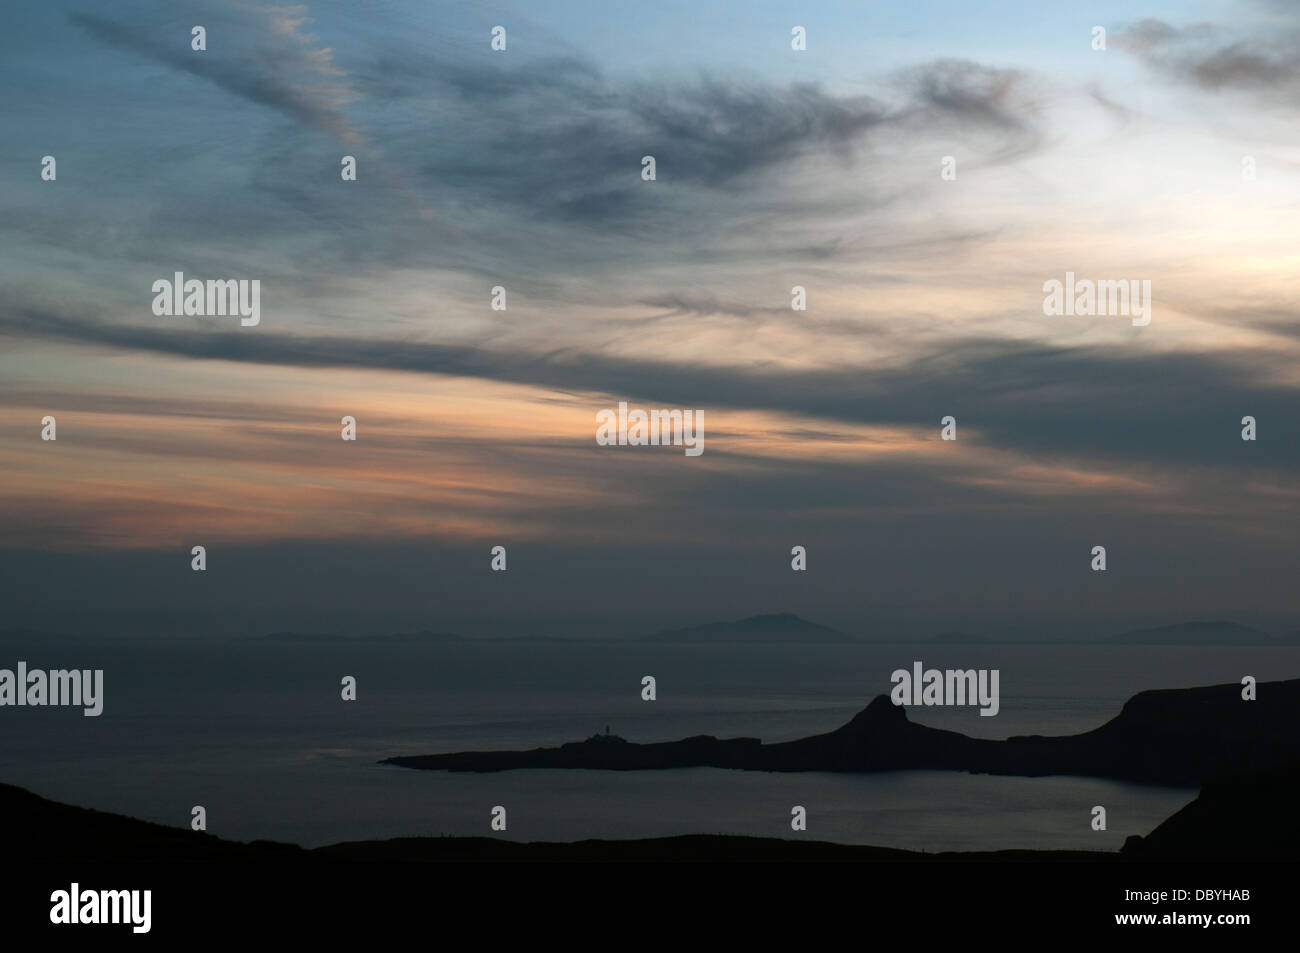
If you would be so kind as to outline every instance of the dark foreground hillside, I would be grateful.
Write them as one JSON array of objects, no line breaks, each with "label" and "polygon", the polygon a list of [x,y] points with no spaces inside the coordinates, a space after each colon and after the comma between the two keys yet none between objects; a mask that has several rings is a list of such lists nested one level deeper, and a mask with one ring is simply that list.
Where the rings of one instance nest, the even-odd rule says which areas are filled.
[{"label": "dark foreground hillside", "polygon": [[453,863],[482,862],[870,862],[903,863],[968,862],[1042,862],[1107,863],[1170,859],[1283,860],[1300,858],[1300,823],[1294,809],[1300,764],[1276,772],[1238,776],[1205,785],[1199,796],[1145,837],[1130,838],[1121,852],[1028,850],[932,853],[792,839],[697,835],[637,840],[591,840],[573,843],[519,842],[482,837],[403,838],[390,840],[349,842],[312,849],[271,841],[242,842],[50,801],[17,787],[0,784],[0,815],[5,821],[4,842],[8,851],[48,862],[79,862],[215,864],[313,866],[352,862]]}]

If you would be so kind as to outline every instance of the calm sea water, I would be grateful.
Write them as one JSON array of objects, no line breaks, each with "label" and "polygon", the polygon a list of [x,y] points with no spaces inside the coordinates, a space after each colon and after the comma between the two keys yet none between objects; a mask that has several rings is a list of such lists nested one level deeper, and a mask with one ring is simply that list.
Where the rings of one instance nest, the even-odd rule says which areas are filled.
[{"label": "calm sea water", "polygon": [[[889,673],[918,659],[928,666],[1001,669],[1001,713],[981,718],[975,709],[910,709],[914,720],[985,737],[1070,733],[1094,728],[1117,713],[1125,699],[1143,689],[1235,682],[1248,673],[1263,681],[1300,676],[1298,649],[1039,646],[818,646],[471,643],[467,644],[206,642],[125,639],[31,644],[0,642],[0,668],[105,668],[105,714],[87,719],[76,709],[0,708],[0,779],[53,799],[177,826],[188,826],[192,804],[206,806],[210,833],[239,840],[270,838],[313,846],[349,840],[419,835],[488,835],[491,807],[506,806],[512,840],[648,837],[701,832],[801,837],[929,850],[1027,848],[1116,849],[1130,833],[1145,833],[1196,795],[1194,791],[1071,778],[1024,779],[926,772],[873,775],[778,774],[702,769],[652,772],[520,771],[481,776],[414,771],[375,764],[389,755],[556,745],[605,729],[642,743],[705,734],[786,740],[835,729],[889,687]],[[794,834],[788,824],[795,803],[808,808],[808,833]],[[650,673],[658,679],[658,701],[640,701],[640,679]],[[1107,806],[1109,830],[1092,832],[1089,813],[1096,804]],[[357,677],[358,701],[340,700],[340,678]]]}]

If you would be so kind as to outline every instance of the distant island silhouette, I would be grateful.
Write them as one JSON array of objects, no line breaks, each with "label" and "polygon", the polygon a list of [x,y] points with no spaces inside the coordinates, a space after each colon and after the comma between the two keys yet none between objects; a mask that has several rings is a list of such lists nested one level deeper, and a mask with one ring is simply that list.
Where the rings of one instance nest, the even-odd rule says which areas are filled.
[{"label": "distant island silhouette", "polygon": [[1300,759],[1300,679],[1257,684],[1258,700],[1242,700],[1240,684],[1140,692],[1127,701],[1117,716],[1093,731],[1067,736],[1017,736],[1002,740],[975,739],[957,732],[916,724],[885,695],[879,696],[844,726],[828,733],[783,743],[764,744],[757,738],[720,739],[705,734],[671,742],[611,744],[600,736],[551,748],[391,757],[380,763],[427,770],[486,772],[534,768],[655,770],[703,766],[758,771],[807,772],[872,772],[925,769],[1022,776],[1073,775],[1177,786],[1203,783],[1230,773],[1270,770]]},{"label": "distant island silhouette", "polygon": [[359,642],[419,642],[423,643],[464,641],[464,637],[454,633],[423,630],[359,637],[354,637],[331,633],[309,633],[289,631],[274,632],[261,637],[263,641],[287,643],[308,642]]},{"label": "distant island silhouette", "polygon": [[[885,635],[857,636],[808,620],[790,612],[757,614],[731,622],[714,622],[635,635],[594,638],[539,633],[489,636],[468,636],[453,632],[425,629],[417,631],[357,634],[287,631],[240,637],[240,641],[271,643],[424,644],[452,643],[491,644],[530,643],[573,643],[758,644],[924,645],[929,644],[984,646],[1005,645],[1091,645],[1100,647],[1124,645],[1271,646],[1300,646],[1300,631],[1274,636],[1262,630],[1226,620],[1190,621],[1155,627],[1134,629],[1102,638],[1014,638],[956,630],[908,638]],[[96,636],[17,627],[0,630],[0,642],[101,640]]]},{"label": "distant island silhouette", "polygon": [[1144,645],[1270,645],[1293,640],[1286,637],[1278,639],[1261,630],[1229,621],[1219,620],[1210,622],[1198,621],[1134,630],[1111,637],[1107,641],[1114,644]]},{"label": "distant island silhouette", "polygon": [[852,643],[862,641],[855,637],[823,625],[810,622],[790,612],[752,616],[735,622],[713,623],[663,631],[641,637],[641,641],[681,643],[771,642],[832,643]]},{"label": "distant island silhouette", "polygon": [[982,635],[956,631],[937,633],[926,641],[932,644],[951,644],[955,645],[968,644],[992,644],[994,640]]}]

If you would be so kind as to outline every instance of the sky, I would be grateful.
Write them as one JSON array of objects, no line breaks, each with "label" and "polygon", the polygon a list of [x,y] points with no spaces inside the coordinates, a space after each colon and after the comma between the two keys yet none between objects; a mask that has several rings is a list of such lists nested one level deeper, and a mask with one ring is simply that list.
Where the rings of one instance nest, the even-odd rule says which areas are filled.
[{"label": "sky", "polygon": [[[0,626],[187,636],[291,629],[371,633],[421,627],[475,634],[611,636],[786,610],[864,636],[917,638],[948,630],[1054,639],[1202,618],[1229,618],[1280,633],[1300,629],[1297,423],[1300,8],[1283,2],[951,3],[229,3],[49,1],[7,7],[0,55]],[[702,410],[706,450],[597,445],[596,413],[619,405]],[[154,281],[185,277],[260,280],[261,321],[153,313]],[[1044,283],[1065,277],[1151,281],[1151,320],[1043,313]],[[192,546],[207,548],[207,570],[191,571]],[[489,568],[496,545],[507,547],[507,572]],[[807,548],[807,571],[791,570],[793,546]],[[357,440],[339,438],[344,414],[357,420]],[[1257,419],[1257,440],[1240,439],[1245,415]],[[56,417],[57,440],[41,440],[44,416]],[[1090,568],[1096,545],[1107,548],[1106,572]],[[206,28],[206,50],[191,49],[192,26]],[[792,310],[792,287],[806,288],[807,310]],[[343,155],[356,158],[356,181],[340,176]],[[940,439],[946,415],[957,419],[957,440]],[[805,28],[806,50],[791,49],[792,27]]]}]

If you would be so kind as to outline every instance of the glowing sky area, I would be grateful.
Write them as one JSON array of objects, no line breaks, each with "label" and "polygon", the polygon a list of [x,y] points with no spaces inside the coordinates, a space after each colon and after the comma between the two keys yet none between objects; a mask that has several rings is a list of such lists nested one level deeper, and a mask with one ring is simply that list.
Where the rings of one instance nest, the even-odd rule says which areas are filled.
[{"label": "glowing sky area", "polygon": [[[48,3],[19,5],[0,39],[0,625],[197,634],[287,627],[371,632],[404,625],[478,633],[616,634],[786,610],[866,636],[965,631],[1072,637],[1220,615],[1282,633],[1300,628],[1297,549],[1300,243],[1300,7],[1284,2],[1164,3],[667,3]],[[706,452],[595,445],[595,413],[618,404],[703,410]],[[262,320],[153,315],[151,284],[179,270],[188,277],[260,279]],[[1152,320],[1043,314],[1044,281],[1078,277],[1151,281]],[[189,573],[189,547],[209,546],[210,572]],[[492,545],[508,546],[509,573],[488,572]],[[1108,573],[1089,572],[1089,550],[1108,546]],[[790,572],[794,544],[809,547],[809,573]],[[342,415],[358,419],[357,442],[339,440]],[[940,417],[957,417],[959,440],[940,440]],[[341,155],[357,157],[358,181],[340,179]],[[789,49],[793,25],[807,27],[808,51]],[[58,418],[58,441],[39,439],[44,415]],[[206,26],[208,50],[190,50],[192,25]],[[1240,439],[1242,416],[1257,417],[1258,441]],[[791,311],[791,286],[807,288],[808,310]],[[507,288],[508,310],[488,307],[493,285]],[[488,46],[495,24],[508,29],[506,52]],[[42,156],[57,157],[57,180],[41,180]],[[956,157],[957,179],[940,179],[941,157]],[[657,181],[640,178],[645,154],[656,156]],[[1107,28],[1107,50],[1091,49],[1093,26]]]}]

